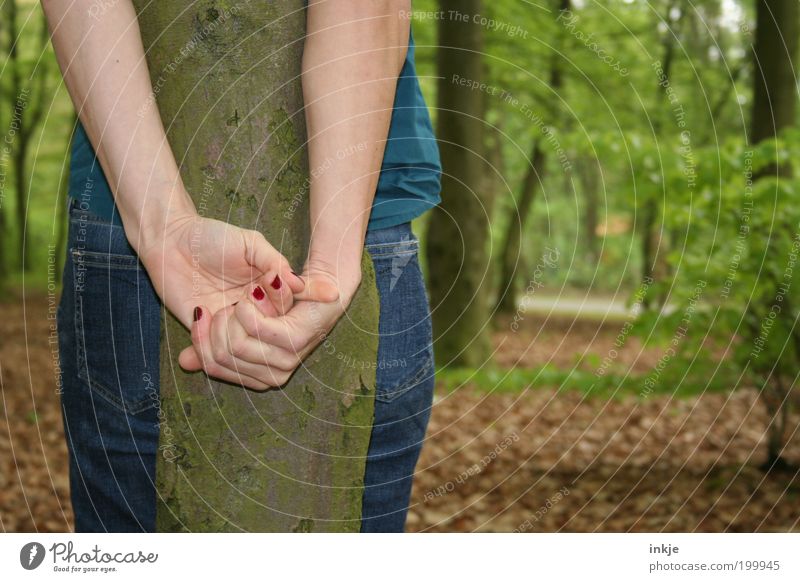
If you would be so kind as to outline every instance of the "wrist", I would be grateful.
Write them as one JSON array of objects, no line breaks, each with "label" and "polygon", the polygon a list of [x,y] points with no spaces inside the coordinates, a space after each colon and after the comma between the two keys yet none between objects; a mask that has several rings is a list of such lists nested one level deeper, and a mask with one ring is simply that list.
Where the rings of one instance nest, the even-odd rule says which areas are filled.
[{"label": "wrist", "polygon": [[359,286],[362,278],[361,261],[361,252],[336,253],[335,247],[332,254],[328,249],[315,249],[312,241],[309,257],[305,269],[308,273],[324,273],[336,287],[339,293],[339,299],[345,306],[349,305]]},{"label": "wrist", "polygon": [[[185,225],[198,217],[197,211],[187,191],[181,187],[169,189],[156,190],[145,195],[142,204],[137,208],[126,209],[124,204],[118,204],[126,235],[131,245],[140,256],[148,254],[146,250],[164,246],[167,239],[172,238],[174,233],[179,230]],[[167,252],[166,248],[160,252]]]}]

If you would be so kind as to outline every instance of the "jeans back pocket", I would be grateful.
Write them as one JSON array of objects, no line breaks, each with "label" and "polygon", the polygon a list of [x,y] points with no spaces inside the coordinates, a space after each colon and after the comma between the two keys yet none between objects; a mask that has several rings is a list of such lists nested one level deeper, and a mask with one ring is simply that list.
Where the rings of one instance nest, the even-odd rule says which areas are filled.
[{"label": "jeans back pocket", "polygon": [[379,342],[376,399],[385,402],[391,402],[410,390],[430,379],[434,373],[431,320],[427,295],[418,257],[419,244],[407,225],[388,230],[384,237],[392,240],[384,240],[366,245],[374,264],[380,300]]},{"label": "jeans back pocket", "polygon": [[158,346],[160,331],[160,312],[156,295],[147,275],[135,254],[129,250],[121,228],[102,223],[75,219],[71,221],[71,241],[69,258],[72,262],[76,352],[78,376],[95,392],[122,412],[136,415],[158,405]]}]

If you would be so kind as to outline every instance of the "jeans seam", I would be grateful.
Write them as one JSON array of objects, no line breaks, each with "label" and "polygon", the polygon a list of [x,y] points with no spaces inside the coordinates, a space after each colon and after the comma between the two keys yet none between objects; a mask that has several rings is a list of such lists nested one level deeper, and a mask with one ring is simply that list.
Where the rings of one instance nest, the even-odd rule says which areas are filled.
[{"label": "jeans seam", "polygon": [[73,294],[74,306],[74,325],[75,329],[77,376],[92,390],[100,396],[120,412],[128,414],[136,415],[156,406],[150,398],[144,399],[135,406],[130,406],[126,401],[116,394],[102,383],[90,377],[86,352],[84,326],[82,325],[83,319],[82,299],[77,291],[77,286],[74,280],[76,274],[73,268],[73,286],[76,290]]},{"label": "jeans seam", "polygon": [[142,269],[137,256],[119,253],[110,253],[89,251],[85,251],[77,249],[71,249],[72,259],[78,258],[83,265],[93,266],[111,269],[135,270],[137,271]]},{"label": "jeans seam", "polygon": [[376,399],[385,402],[390,402],[401,396],[418,385],[431,369],[433,364],[432,344],[429,344],[426,349],[426,358],[421,368],[410,378],[392,390],[383,394],[379,392],[376,395]]}]

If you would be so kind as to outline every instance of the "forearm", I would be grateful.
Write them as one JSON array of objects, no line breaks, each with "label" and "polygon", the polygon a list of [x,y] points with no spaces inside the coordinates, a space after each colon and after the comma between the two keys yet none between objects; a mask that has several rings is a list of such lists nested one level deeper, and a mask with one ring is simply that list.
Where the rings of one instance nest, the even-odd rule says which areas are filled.
[{"label": "forearm", "polygon": [[194,205],[183,187],[177,165],[170,149],[160,117],[152,96],[152,90],[135,11],[130,0],[121,0],[105,11],[99,19],[90,17],[90,9],[94,2],[87,0],[43,0],[42,5],[48,21],[55,53],[70,95],[111,188],[130,243],[136,250],[162,234],[172,221],[194,214]]},{"label": "forearm", "polygon": [[367,2],[331,2],[324,0],[309,2],[307,34],[304,50],[302,79],[309,139],[309,159],[312,172],[310,194],[312,235],[309,261],[335,276],[345,295],[354,291],[360,281],[360,262],[365,234],[378,180],[391,118],[397,80],[406,56],[409,33],[409,0],[378,0]]}]

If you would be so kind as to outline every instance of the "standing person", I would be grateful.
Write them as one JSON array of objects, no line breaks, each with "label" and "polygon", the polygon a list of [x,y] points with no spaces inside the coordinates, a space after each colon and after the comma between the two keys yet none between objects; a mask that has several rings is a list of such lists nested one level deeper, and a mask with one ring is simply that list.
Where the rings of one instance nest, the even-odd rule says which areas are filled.
[{"label": "standing person", "polygon": [[[199,216],[182,182],[156,107],[143,107],[153,96],[134,7],[130,0],[121,0],[105,8],[101,26],[86,17],[93,2],[42,0],[59,64],[80,119],[71,152],[69,243],[58,320],[63,393],[62,410],[70,458],[70,483],[77,531],[154,531],[156,496],[154,481],[159,430],[152,390],[158,388],[160,308],[161,303],[192,331],[193,345],[179,356],[182,367],[255,389],[281,385],[320,341],[319,326],[330,330],[344,312],[360,282],[362,249],[369,249],[375,268],[380,301],[378,362],[403,361],[405,366],[378,366],[375,417],[367,458],[361,530],[365,532],[403,531],[412,479],[430,414],[434,370],[429,306],[418,261],[418,243],[409,222],[439,202],[440,168],[437,146],[415,71],[409,0],[377,0],[370,3],[309,1],[302,71],[311,167],[345,149],[356,153],[310,180],[312,239],[302,276],[295,275],[285,259],[258,233]],[[252,348],[266,329],[275,333],[269,350],[220,345],[221,338],[237,337]]]}]

